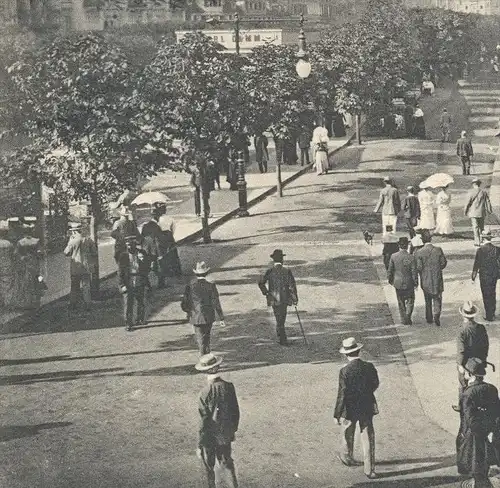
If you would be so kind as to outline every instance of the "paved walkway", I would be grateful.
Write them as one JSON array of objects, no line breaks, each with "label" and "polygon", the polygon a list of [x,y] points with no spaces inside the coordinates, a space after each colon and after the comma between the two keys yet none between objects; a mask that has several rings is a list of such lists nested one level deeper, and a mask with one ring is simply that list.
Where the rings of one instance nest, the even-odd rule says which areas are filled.
[{"label": "paved walkway", "polygon": [[[166,172],[153,178],[144,186],[144,190],[153,190],[164,191],[176,204],[169,208],[169,213],[175,217],[176,225],[175,237],[177,241],[187,239],[201,230],[201,220],[194,215],[194,200],[189,183],[190,177],[187,173]],[[69,260],[61,253],[48,256],[42,266],[42,273],[48,286],[48,290],[42,300],[42,304],[48,304],[67,295],[70,289]],[[270,147],[270,162],[267,174],[260,174],[255,162],[248,167],[246,176],[248,200],[249,204],[260,198],[271,190],[276,184],[274,147],[271,140]],[[229,190],[224,175],[221,179],[221,189],[212,193],[210,201],[212,214],[210,224],[215,225],[229,213],[238,208],[238,192]],[[105,234],[100,238],[99,249],[100,277],[104,278],[116,272],[116,266],[113,256],[113,248],[114,240]],[[282,165],[282,181],[285,182],[294,176],[304,168],[299,165]],[[331,139],[329,143],[329,148],[332,154],[348,143],[352,136],[352,130],[348,137]],[[0,325],[20,317],[21,312],[13,311],[2,311],[0,315]],[[149,217],[149,210],[138,214],[140,223]]]}]

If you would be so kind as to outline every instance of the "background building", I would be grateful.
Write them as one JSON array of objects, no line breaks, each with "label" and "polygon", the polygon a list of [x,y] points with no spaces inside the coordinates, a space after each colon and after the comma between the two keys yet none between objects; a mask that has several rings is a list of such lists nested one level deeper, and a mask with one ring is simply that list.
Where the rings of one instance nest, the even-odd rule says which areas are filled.
[{"label": "background building", "polygon": [[500,4],[499,0],[405,0],[408,7],[433,8],[442,8],[452,10],[459,12],[486,15],[500,15]]}]

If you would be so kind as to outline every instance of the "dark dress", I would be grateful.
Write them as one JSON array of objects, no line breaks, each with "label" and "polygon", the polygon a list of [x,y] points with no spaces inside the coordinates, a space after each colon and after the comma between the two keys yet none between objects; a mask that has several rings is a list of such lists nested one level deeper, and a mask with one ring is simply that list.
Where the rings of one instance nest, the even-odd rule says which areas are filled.
[{"label": "dark dress", "polygon": [[346,136],[346,132],[343,118],[342,114],[338,113],[333,117],[333,131],[334,137],[344,137]]},{"label": "dark dress", "polygon": [[424,117],[415,117],[414,130],[414,134],[417,138],[422,139],[426,139],[426,131]]}]

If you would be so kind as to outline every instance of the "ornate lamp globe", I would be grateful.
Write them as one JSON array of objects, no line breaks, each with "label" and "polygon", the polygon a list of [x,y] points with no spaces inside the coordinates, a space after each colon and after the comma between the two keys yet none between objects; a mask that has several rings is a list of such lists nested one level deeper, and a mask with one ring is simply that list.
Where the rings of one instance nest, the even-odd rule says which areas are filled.
[{"label": "ornate lamp globe", "polygon": [[308,78],[310,74],[312,69],[311,64],[307,61],[303,59],[299,59],[296,65],[296,71],[299,77],[303,79]]}]

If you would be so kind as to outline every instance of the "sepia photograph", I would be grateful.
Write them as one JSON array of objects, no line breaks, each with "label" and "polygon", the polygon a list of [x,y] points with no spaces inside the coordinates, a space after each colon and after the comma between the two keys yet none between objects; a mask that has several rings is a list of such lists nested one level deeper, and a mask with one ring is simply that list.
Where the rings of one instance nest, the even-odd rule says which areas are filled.
[{"label": "sepia photograph", "polygon": [[0,0],[0,488],[500,488],[500,312],[496,314],[500,257],[500,0]]}]

